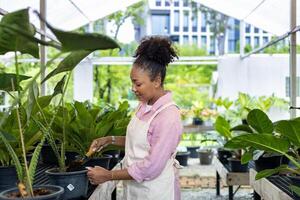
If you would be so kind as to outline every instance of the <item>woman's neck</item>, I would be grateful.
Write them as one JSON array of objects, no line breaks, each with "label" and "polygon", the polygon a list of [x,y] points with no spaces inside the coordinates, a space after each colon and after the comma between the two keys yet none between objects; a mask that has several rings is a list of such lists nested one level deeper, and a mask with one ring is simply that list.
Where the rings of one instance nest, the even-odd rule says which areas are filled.
[{"label": "woman's neck", "polygon": [[166,94],[166,92],[163,88],[156,94],[158,95],[156,95],[147,102],[148,105],[152,105],[162,96]]}]

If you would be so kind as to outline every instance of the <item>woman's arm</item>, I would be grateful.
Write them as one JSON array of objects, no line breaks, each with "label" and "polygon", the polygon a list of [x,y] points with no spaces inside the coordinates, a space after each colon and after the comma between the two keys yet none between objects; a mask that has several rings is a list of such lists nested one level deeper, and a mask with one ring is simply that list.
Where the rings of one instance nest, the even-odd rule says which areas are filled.
[{"label": "woman's arm", "polygon": [[131,180],[133,179],[129,174],[127,170],[128,169],[116,170],[112,170],[110,171],[104,168],[97,166],[93,167],[95,168],[90,167],[86,168],[88,169],[87,175],[91,183],[92,184],[97,185],[103,183],[107,181],[116,180]]},{"label": "woman's arm", "polygon": [[114,141],[112,136],[105,136],[107,137],[98,138],[94,140],[93,141],[90,147],[90,150],[94,152],[99,150],[101,147],[112,144],[116,146],[123,147],[125,147],[125,136],[114,136],[115,140]]}]

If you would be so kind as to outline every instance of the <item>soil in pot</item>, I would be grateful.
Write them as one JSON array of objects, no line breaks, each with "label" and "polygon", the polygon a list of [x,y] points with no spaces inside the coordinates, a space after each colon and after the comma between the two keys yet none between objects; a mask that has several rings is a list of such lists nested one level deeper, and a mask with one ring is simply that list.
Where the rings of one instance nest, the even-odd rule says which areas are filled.
[{"label": "soil in pot", "polygon": [[283,158],[283,156],[281,155],[266,156],[262,155],[264,156],[258,157],[260,158],[254,161],[255,165],[255,168],[257,172],[267,169],[273,169],[279,167],[281,165]]},{"label": "soil in pot", "polygon": [[228,162],[229,166],[231,172],[247,172],[248,170],[248,163],[246,164],[241,164],[241,160],[234,158],[228,158]]},{"label": "soil in pot", "polygon": [[84,165],[84,167],[93,167],[98,166],[102,167],[106,169],[109,169],[110,159],[114,157],[112,155],[104,154],[103,153],[102,157],[96,158],[90,158]]},{"label": "soil in pot", "polygon": [[0,166],[0,192],[10,188],[12,188],[16,186],[18,181],[17,176],[16,170],[14,166]]},{"label": "soil in pot", "polygon": [[0,200],[44,200],[58,200],[62,199],[61,196],[64,192],[64,190],[63,188],[59,186],[47,185],[42,185],[40,186],[34,186],[33,189],[34,193],[34,197],[22,198],[17,188],[6,190],[0,193]]},{"label": "soil in pot", "polygon": [[198,152],[201,166],[202,165],[210,165],[212,163],[213,157],[213,151],[209,150],[198,150]]},{"label": "soil in pot", "polygon": [[79,199],[86,198],[87,194],[88,184],[88,179],[86,174],[87,172],[86,168],[85,170],[84,170],[72,172],[59,172],[57,168],[47,170],[46,173],[48,175],[50,183],[54,185],[58,185],[64,188],[65,191],[61,199],[66,200],[75,200]]},{"label": "soil in pot", "polygon": [[221,148],[219,148],[217,152],[218,152],[218,159],[222,162],[220,163],[227,164],[228,162],[228,158],[231,158],[232,156],[232,152]]},{"label": "soil in pot", "polygon": [[192,158],[198,158],[199,157],[198,154],[197,149],[199,149],[199,146],[189,146],[191,147],[187,147],[187,149],[190,153],[189,157]]},{"label": "soil in pot", "polygon": [[176,156],[176,160],[178,160],[180,164],[180,165],[184,166],[188,166],[188,160],[190,153],[189,151],[185,152],[177,152]]}]

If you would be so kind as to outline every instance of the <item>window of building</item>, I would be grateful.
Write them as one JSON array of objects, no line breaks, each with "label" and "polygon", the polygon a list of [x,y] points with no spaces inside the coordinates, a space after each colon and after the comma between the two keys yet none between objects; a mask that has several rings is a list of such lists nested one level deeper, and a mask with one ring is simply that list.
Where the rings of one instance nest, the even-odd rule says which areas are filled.
[{"label": "window of building", "polygon": [[174,0],[174,5],[175,7],[179,7],[179,0]]},{"label": "window of building", "polygon": [[207,43],[207,37],[205,36],[201,36],[201,48],[206,49]]},{"label": "window of building", "polygon": [[165,2],[165,6],[170,6],[170,0],[166,0]]},{"label": "window of building", "polygon": [[184,7],[188,7],[189,3],[189,0],[183,0],[183,5]]},{"label": "window of building", "polygon": [[180,18],[179,11],[177,10],[175,11],[174,12],[174,31],[177,32],[179,31],[179,29],[180,23],[179,25]]},{"label": "window of building", "polygon": [[210,39],[210,46],[209,53],[212,55],[216,54],[215,53],[215,41],[214,37],[211,36]]},{"label": "window of building", "polygon": [[192,30],[193,32],[197,32],[198,24],[198,17],[197,12],[193,12],[192,15]]},{"label": "window of building", "polygon": [[173,42],[178,43],[179,43],[179,36],[177,35],[171,35],[170,38]]},{"label": "window of building", "polygon": [[250,33],[251,27],[251,25],[250,24],[246,24],[245,28],[245,32],[248,33]]},{"label": "window of building", "polygon": [[269,41],[268,37],[264,36],[263,39],[263,44],[265,44],[269,42]]},{"label": "window of building", "polygon": [[236,46],[236,40],[230,39],[228,41],[228,49],[229,53],[234,53],[236,49],[235,50]]},{"label": "window of building", "polygon": [[194,45],[198,45],[198,36],[192,36],[192,41]]},{"label": "window of building", "polygon": [[255,27],[254,30],[255,33],[259,33],[259,29]]},{"label": "window of building", "polygon": [[203,13],[201,13],[201,32],[206,32],[206,15]]},{"label": "window of building", "polygon": [[152,34],[162,35],[166,35],[170,33],[170,22],[169,15],[167,14],[152,14]]},{"label": "window of building", "polygon": [[250,36],[246,36],[245,41],[246,46],[247,45],[251,45],[251,37]]},{"label": "window of building", "polygon": [[188,44],[189,43],[189,39],[187,35],[184,35],[183,38],[183,44]]},{"label": "window of building", "polygon": [[155,3],[156,6],[161,6],[161,0],[156,0]]},{"label": "window of building", "polygon": [[[290,77],[286,77],[285,81],[286,91],[286,97],[290,97],[291,96],[290,92],[291,94],[290,89]],[[299,88],[300,84],[300,77],[297,77],[296,81],[297,87],[296,96],[299,97],[300,95],[300,86]]]},{"label": "window of building", "polygon": [[183,22],[183,30],[184,32],[188,32],[189,22],[189,12],[188,11],[184,11]]},{"label": "window of building", "polygon": [[254,38],[254,45],[255,49],[257,47],[259,47],[259,38],[260,37],[256,36]]}]

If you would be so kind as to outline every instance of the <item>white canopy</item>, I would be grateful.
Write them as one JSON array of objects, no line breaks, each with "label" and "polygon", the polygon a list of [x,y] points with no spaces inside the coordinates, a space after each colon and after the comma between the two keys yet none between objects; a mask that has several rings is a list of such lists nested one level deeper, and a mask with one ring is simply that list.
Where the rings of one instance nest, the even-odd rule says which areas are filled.
[{"label": "white canopy", "polygon": [[[47,21],[51,24],[58,28],[65,30],[73,30],[89,23],[96,20],[104,17],[119,10],[125,9],[129,6],[140,1],[141,0],[58,0],[56,1],[52,0],[48,0],[46,8]],[[20,9],[30,7],[38,11],[40,7],[40,0],[0,0],[0,8],[10,12]],[[33,18],[33,23],[38,27],[40,26],[34,15]]]},{"label": "white canopy", "polygon": [[[290,0],[227,0],[223,1],[217,0],[195,0],[193,1],[198,2],[205,6],[225,14],[231,17],[235,18],[239,20],[243,20],[248,23],[278,36],[287,33],[290,29]],[[297,4],[297,25],[300,25],[300,1]]]}]

